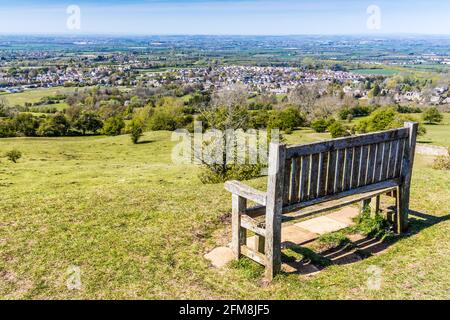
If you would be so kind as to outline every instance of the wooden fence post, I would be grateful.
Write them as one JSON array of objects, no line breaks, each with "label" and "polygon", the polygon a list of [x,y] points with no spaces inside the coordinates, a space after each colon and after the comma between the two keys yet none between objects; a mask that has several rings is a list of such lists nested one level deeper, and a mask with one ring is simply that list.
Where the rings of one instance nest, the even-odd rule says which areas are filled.
[{"label": "wooden fence post", "polygon": [[271,143],[270,146],[268,164],[269,162],[268,177],[267,195],[266,214],[266,231],[265,244],[266,266],[266,279],[271,281],[276,273],[278,273],[281,269],[281,219],[283,202],[284,171],[286,155],[286,146],[275,143]]},{"label": "wooden fence post", "polygon": [[418,127],[418,123],[409,122],[405,122],[404,127],[409,129],[409,137],[405,145],[405,150],[402,161],[402,170],[401,179],[402,179],[397,201],[398,201],[397,220],[397,226],[396,231],[399,233],[406,231],[408,226],[409,203],[410,197],[410,189],[412,174],[414,159],[416,142]]}]

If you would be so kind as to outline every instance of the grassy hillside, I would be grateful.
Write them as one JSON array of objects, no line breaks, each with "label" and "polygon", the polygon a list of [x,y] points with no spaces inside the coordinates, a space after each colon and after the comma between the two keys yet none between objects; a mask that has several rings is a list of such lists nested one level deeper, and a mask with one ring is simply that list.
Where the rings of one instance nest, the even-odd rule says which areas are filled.
[{"label": "grassy hillside", "polygon": [[[205,299],[216,298],[280,299],[433,298],[449,298],[450,294],[450,200],[450,175],[430,168],[431,158],[418,157],[413,178],[411,204],[412,209],[435,217],[434,225],[419,221],[413,222],[413,229],[419,232],[400,239],[383,253],[352,264],[330,267],[313,276],[281,275],[267,288],[262,287],[259,280],[260,268],[252,264],[236,269],[231,268],[221,271],[210,268],[203,255],[218,244],[226,244],[229,240],[231,200],[222,185],[202,185],[197,177],[198,168],[188,165],[174,165],[171,160],[171,151],[174,144],[168,132],[152,132],[145,135],[143,144],[132,145],[128,136],[112,137],[58,138],[53,139],[33,138],[0,139],[0,156],[14,147],[22,151],[23,157],[16,165],[0,157],[0,298],[7,298],[117,299],[146,298],[150,299],[189,298]],[[72,265],[80,266],[82,289],[71,291],[66,288],[67,268]],[[372,291],[367,289],[368,269],[372,265],[382,267],[382,290]],[[301,131],[286,139],[296,143],[307,131]],[[252,185],[261,186],[265,183],[258,179]]]}]

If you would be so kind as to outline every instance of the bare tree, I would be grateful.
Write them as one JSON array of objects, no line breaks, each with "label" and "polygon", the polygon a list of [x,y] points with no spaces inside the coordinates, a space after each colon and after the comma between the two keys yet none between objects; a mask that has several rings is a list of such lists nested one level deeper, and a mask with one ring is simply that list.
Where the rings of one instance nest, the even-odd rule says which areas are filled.
[{"label": "bare tree", "polygon": [[320,82],[312,84],[305,84],[298,86],[294,89],[289,92],[288,99],[289,104],[296,106],[301,112],[305,113],[309,120],[310,119],[315,116],[314,115],[316,104],[318,100],[326,91],[326,84]]}]

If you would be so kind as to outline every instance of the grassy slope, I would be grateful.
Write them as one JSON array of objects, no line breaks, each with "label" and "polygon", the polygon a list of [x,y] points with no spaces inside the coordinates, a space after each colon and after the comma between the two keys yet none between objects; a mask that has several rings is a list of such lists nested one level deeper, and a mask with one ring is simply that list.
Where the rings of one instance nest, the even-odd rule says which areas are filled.
[{"label": "grassy slope", "polygon": [[[450,146],[450,139],[449,141],[450,133],[450,113],[442,113],[443,117],[443,121],[439,124],[425,125],[427,132],[424,136],[418,136],[418,143],[430,144],[435,145],[441,146],[448,147]],[[421,114],[406,114],[412,117],[418,121],[423,122]],[[351,123],[353,124],[365,118],[363,117],[359,117],[361,118],[355,118]]]},{"label": "grassy slope", "polygon": [[[223,222],[231,206],[230,197],[221,185],[202,185],[196,177],[197,170],[190,166],[172,164],[170,134],[163,132],[145,134],[147,143],[133,146],[128,136],[42,139],[0,139],[0,155],[15,146],[23,152],[23,158],[15,165],[0,157],[0,297],[7,298],[205,298],[289,298],[293,299],[306,298],[450,298],[450,223],[445,221],[425,229],[415,235],[397,242],[381,255],[374,256],[354,264],[329,267],[313,278],[300,278],[294,275],[282,275],[268,288],[260,288],[258,280],[250,277],[243,270],[229,269],[221,271],[210,268],[202,255],[220,242],[225,243],[229,240],[229,221]],[[440,217],[450,214],[450,174],[430,169],[429,164],[430,159],[419,157],[415,169],[411,205],[414,210]],[[383,269],[383,282],[381,291],[368,291],[366,284],[369,275],[366,271],[370,265],[377,265]],[[66,270],[71,265],[81,266],[82,291],[69,291],[66,287]],[[299,139],[290,137],[291,143]]]},{"label": "grassy slope", "polygon": [[450,113],[443,113],[444,118],[440,124],[434,125],[426,125],[427,133],[424,137],[419,137],[418,142],[422,143],[433,144],[448,147],[450,147]]}]

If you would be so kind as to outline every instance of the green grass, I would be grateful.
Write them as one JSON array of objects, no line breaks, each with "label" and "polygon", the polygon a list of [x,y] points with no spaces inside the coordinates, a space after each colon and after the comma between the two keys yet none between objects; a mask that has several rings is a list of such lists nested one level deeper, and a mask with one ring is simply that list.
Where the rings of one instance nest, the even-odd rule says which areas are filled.
[{"label": "green grass", "polygon": [[350,71],[353,73],[367,75],[377,75],[390,76],[394,75],[398,73],[396,70],[386,69],[379,69],[376,68],[372,69],[355,69]]},{"label": "green grass", "polygon": [[[450,139],[449,141],[450,133],[450,113],[441,113],[444,117],[442,122],[438,124],[430,124],[432,125],[424,124],[427,132],[424,136],[419,136],[417,140],[418,143],[421,143],[434,145],[448,147],[450,146]],[[422,114],[418,113],[414,114],[407,114],[419,122],[423,122],[422,118]],[[352,120],[350,124],[354,124],[359,121],[360,121],[366,117],[360,117]]]},{"label": "green grass", "polygon": [[8,102],[12,106],[21,105],[22,107],[26,103],[32,103],[39,102],[43,98],[49,96],[54,96],[60,94],[67,94],[73,92],[78,89],[78,90],[82,90],[85,88],[74,88],[54,87],[56,88],[40,89],[36,89],[28,90],[20,93],[8,94],[3,96]]},{"label": "green grass", "polygon": [[[0,139],[0,298],[59,299],[168,299],[172,298],[221,299],[404,299],[433,298],[448,299],[450,291],[450,225],[448,218],[450,211],[450,174],[431,169],[432,158],[417,156],[412,186],[411,208],[437,218],[448,217],[432,226],[418,220],[411,225],[417,232],[396,242],[384,252],[352,264],[328,267],[312,277],[282,274],[267,288],[260,285],[261,268],[246,260],[222,270],[213,269],[202,256],[216,246],[230,242],[230,196],[221,185],[202,185],[197,177],[198,169],[190,165],[174,165],[171,160],[172,143],[168,132],[145,133],[143,144],[133,145],[129,137],[23,138]],[[366,283],[370,274],[366,271],[371,264],[382,268],[382,288],[377,291],[368,290]],[[68,290],[66,286],[66,271],[72,264],[81,268],[81,290]],[[317,139],[314,134],[301,130],[286,138],[293,142]],[[15,148],[22,152],[23,156],[16,165],[2,157],[4,153]],[[314,258],[314,253],[299,248],[297,254]]]},{"label": "green grass", "polygon": [[442,122],[438,124],[434,125],[425,125],[427,132],[423,137],[419,137],[418,140],[419,143],[424,143],[442,146],[446,147],[450,147],[450,113],[443,113],[444,118]]}]

